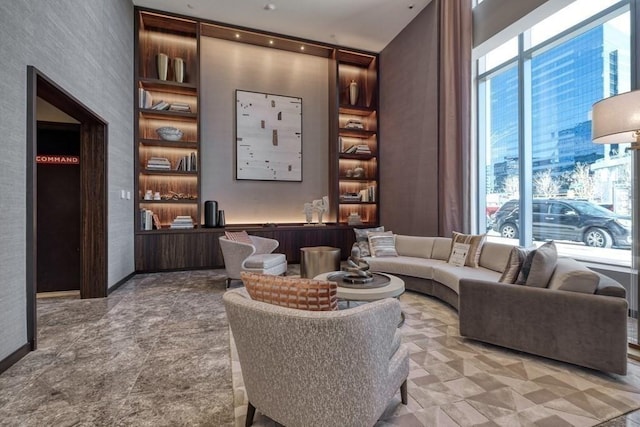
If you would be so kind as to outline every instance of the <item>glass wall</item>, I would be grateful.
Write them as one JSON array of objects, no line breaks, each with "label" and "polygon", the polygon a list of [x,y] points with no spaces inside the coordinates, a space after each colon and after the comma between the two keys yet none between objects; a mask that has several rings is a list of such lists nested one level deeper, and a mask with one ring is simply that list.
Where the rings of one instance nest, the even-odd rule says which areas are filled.
[{"label": "glass wall", "polygon": [[[593,8],[593,2],[603,7],[612,3],[578,1],[556,14],[561,17],[570,12],[576,25],[559,34],[557,27],[540,24],[519,36],[521,43],[509,42],[479,60],[480,75],[478,81],[478,100],[479,140],[484,159],[481,180],[484,184],[486,215],[480,215],[490,235],[511,239],[519,239],[523,227],[530,227],[534,241],[558,240],[566,254],[629,266],[631,261],[631,156],[627,144],[603,145],[593,144],[591,138],[591,105],[600,99],[630,90],[630,37],[628,5],[601,10]],[[520,224],[519,200],[521,194],[532,194],[532,224]],[[520,160],[524,152],[530,152],[530,158],[524,158],[531,168],[532,179],[525,182],[520,179]],[[580,3],[590,4],[583,12],[592,13],[581,21],[575,21]],[[502,64],[496,64],[496,58],[507,58]],[[554,23],[557,17],[553,16],[546,21]],[[516,46],[515,56],[509,54]]]},{"label": "glass wall", "polygon": [[[516,42],[511,40],[478,60],[477,98],[478,102],[479,183],[480,197],[479,227],[496,240],[510,239],[525,246],[555,239],[560,254],[595,263],[631,267],[632,157],[628,144],[599,145],[591,142],[591,107],[598,100],[631,90],[630,17],[628,1],[601,0],[578,0],[519,35]],[[520,213],[520,200],[528,200],[523,206],[530,211]],[[637,295],[637,284],[632,283],[629,295]],[[637,312],[637,301],[629,300],[632,311]]]}]

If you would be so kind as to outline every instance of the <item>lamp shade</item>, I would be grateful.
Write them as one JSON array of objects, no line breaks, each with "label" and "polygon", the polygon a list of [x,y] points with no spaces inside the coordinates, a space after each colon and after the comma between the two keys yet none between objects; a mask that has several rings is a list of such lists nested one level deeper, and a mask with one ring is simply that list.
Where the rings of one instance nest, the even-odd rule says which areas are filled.
[{"label": "lamp shade", "polygon": [[592,136],[593,142],[598,144],[637,143],[637,133],[640,129],[640,89],[606,98],[592,105]]}]

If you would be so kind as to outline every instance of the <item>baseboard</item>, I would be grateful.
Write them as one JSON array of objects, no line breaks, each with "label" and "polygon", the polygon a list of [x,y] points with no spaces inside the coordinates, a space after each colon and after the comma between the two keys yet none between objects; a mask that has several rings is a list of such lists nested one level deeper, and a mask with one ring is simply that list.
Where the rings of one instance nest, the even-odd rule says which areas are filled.
[{"label": "baseboard", "polygon": [[14,364],[27,354],[32,350],[32,345],[29,343],[25,343],[24,345],[15,351],[4,359],[0,361],[0,374],[7,370]]},{"label": "baseboard", "polygon": [[636,361],[640,362],[640,345],[629,343],[628,354],[628,358],[632,359]]},{"label": "baseboard", "polygon": [[108,288],[107,293],[107,295],[109,295],[116,290],[125,283],[136,275],[135,271],[128,275],[123,278],[112,286]]}]

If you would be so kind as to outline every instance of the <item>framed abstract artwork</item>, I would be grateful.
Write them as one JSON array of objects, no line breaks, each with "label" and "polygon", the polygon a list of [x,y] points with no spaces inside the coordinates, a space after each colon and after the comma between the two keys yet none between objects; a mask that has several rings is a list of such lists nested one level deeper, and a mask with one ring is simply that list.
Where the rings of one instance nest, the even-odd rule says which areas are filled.
[{"label": "framed abstract artwork", "polygon": [[246,91],[236,90],[236,180],[302,181],[302,98]]}]

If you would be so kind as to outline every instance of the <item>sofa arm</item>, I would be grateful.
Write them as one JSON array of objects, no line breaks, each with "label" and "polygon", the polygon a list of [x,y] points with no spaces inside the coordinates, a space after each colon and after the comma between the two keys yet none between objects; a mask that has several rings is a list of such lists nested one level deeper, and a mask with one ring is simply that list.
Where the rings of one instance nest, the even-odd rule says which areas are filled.
[{"label": "sofa arm", "polygon": [[459,310],[460,334],[466,337],[558,360],[613,373],[627,374],[627,327],[628,305],[625,299],[600,295],[586,294],[467,279],[462,279],[459,285]]},{"label": "sofa arm", "polygon": [[277,240],[263,237],[259,236],[251,235],[250,237],[256,249],[255,254],[265,254],[272,253],[279,246],[279,242]]}]

